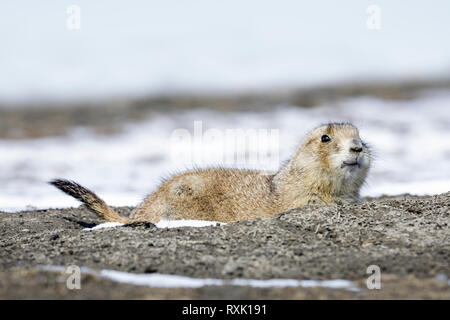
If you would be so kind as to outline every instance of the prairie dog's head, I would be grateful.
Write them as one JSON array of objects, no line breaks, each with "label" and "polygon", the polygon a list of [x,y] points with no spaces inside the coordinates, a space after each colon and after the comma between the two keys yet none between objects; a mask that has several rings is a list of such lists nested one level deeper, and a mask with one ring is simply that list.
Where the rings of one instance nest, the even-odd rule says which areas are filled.
[{"label": "prairie dog's head", "polygon": [[322,181],[326,184],[332,184],[334,191],[347,193],[358,192],[360,187],[364,182],[370,167],[370,150],[362,140],[356,127],[348,123],[330,123],[319,127],[310,132],[303,140],[298,152],[296,162],[299,167],[312,169],[317,179]]}]

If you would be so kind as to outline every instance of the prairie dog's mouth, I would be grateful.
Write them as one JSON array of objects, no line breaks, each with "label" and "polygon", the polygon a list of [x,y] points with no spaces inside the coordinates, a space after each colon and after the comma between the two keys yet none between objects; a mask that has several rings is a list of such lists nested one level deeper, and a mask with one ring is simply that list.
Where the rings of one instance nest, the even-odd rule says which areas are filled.
[{"label": "prairie dog's mouth", "polygon": [[361,167],[360,162],[356,160],[351,160],[353,161],[344,161],[341,166],[341,168],[343,168],[347,166],[350,167],[356,167],[356,166],[360,168]]}]

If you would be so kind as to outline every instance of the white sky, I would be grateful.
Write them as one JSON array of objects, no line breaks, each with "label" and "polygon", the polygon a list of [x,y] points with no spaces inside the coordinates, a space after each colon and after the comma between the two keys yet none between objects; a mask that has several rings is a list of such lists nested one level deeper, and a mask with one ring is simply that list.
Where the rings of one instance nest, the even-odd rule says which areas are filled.
[{"label": "white sky", "polygon": [[[240,1],[236,0],[224,1],[196,0],[182,1],[108,0],[35,1],[1,0],[0,8],[0,100],[63,99],[187,91],[223,90],[227,91],[305,85],[351,79],[394,78],[434,75],[448,75],[450,71],[449,11],[449,0],[421,1],[375,1],[350,0],[344,2],[319,0],[315,1]],[[78,5],[81,10],[81,29],[72,31],[66,28],[67,15],[66,10],[69,5]],[[380,31],[367,29],[367,7],[375,3],[381,10]]]}]

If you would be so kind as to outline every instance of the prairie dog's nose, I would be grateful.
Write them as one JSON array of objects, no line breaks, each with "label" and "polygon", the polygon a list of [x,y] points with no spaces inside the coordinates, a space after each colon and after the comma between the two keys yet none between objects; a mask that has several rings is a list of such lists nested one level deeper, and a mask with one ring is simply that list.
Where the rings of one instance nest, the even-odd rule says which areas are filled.
[{"label": "prairie dog's nose", "polygon": [[351,140],[350,149],[351,152],[355,152],[358,153],[362,151],[362,144],[361,140],[355,138]]}]

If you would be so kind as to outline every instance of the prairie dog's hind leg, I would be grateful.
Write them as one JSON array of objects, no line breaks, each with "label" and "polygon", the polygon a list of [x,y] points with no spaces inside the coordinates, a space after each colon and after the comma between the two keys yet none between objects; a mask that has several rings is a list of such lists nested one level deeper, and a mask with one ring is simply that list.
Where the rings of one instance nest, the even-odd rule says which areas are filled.
[{"label": "prairie dog's hind leg", "polygon": [[214,211],[210,204],[211,200],[211,196],[210,193],[214,190],[209,190],[208,184],[206,182],[205,177],[199,174],[179,176],[168,187],[166,195],[166,211],[164,214],[164,219],[182,219],[203,220],[207,220]]},{"label": "prairie dog's hind leg", "polygon": [[168,181],[153,193],[146,198],[131,214],[130,218],[134,221],[148,221],[153,223],[157,223],[162,219],[172,220],[181,219],[199,219],[197,202],[204,186],[203,179],[195,175],[184,175],[177,176]]}]

